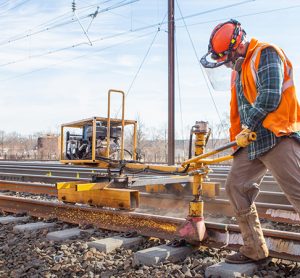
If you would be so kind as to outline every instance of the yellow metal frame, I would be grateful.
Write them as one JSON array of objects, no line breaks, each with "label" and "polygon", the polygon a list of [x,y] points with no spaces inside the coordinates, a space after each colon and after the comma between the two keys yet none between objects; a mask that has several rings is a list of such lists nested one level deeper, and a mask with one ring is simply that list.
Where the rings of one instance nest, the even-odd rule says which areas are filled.
[{"label": "yellow metal frame", "polygon": [[94,183],[72,182],[63,182],[61,183],[57,183],[58,199],[64,202],[71,203],[78,203],[87,204],[100,207],[106,207],[120,209],[132,210],[136,209],[139,205],[140,196],[138,190],[125,189],[113,188],[108,188],[109,182]]},{"label": "yellow metal frame", "polygon": [[[121,149],[120,160],[124,160],[124,129],[126,125],[133,125],[133,159],[136,160],[137,135],[137,121],[124,120],[125,114],[125,95],[123,91],[112,89],[108,91],[108,105],[107,118],[95,117],[88,119],[61,125],[61,163],[84,164],[98,164],[99,167],[107,168],[114,167],[107,162],[96,159],[96,122],[99,121],[105,122],[107,126],[107,134],[106,139],[107,147],[105,157],[109,159],[110,153],[110,132],[111,126],[121,126]],[[193,180],[191,183],[191,188],[194,198],[189,205],[189,217],[203,218],[204,203],[202,198],[213,198],[219,194],[220,184],[204,181],[210,170],[207,165],[228,160],[234,158],[231,156],[225,156],[213,159],[206,158],[218,153],[229,147],[236,146],[236,142],[232,142],[216,150],[204,154],[205,147],[210,133],[207,126],[207,122],[197,122],[192,131],[192,135],[195,135],[195,157],[185,161],[179,166],[173,165],[169,166],[165,165],[157,165],[133,163],[125,163],[125,169],[138,170],[157,170],[162,172],[185,173],[193,176]],[[58,183],[57,186],[59,199],[66,202],[77,203],[82,203],[113,208],[121,208],[129,210],[137,208],[139,204],[139,191],[130,189],[110,188],[111,183],[107,181],[95,183],[74,182]],[[89,160],[68,160],[64,159],[64,128],[82,128],[87,124],[92,125],[92,158]],[[122,94],[122,114],[121,119],[111,119],[111,97],[112,93]],[[167,192],[168,188],[164,184],[146,185],[146,192]],[[174,182],[174,192],[181,193],[185,190],[182,185]],[[257,135],[253,133],[253,139],[254,141]]]},{"label": "yellow metal frame", "polygon": [[124,118],[125,108],[125,94],[123,91],[111,89],[108,93],[108,106],[107,125],[107,131],[108,129],[107,138],[107,148],[106,157],[109,157],[110,153],[109,154],[110,140],[110,127],[111,123],[110,112],[111,94],[114,93],[120,93],[122,96],[122,114],[121,125],[122,129],[121,140],[121,160],[125,159],[124,158],[124,130],[125,122]]},{"label": "yellow metal frame", "polygon": [[[133,120],[124,120],[125,112],[125,96],[124,92],[119,90],[112,89],[108,91],[108,113],[107,118],[99,117],[94,117],[64,124],[61,125],[60,151],[60,162],[66,164],[66,163],[79,164],[96,164],[100,167],[105,168],[109,168],[109,163],[102,160],[96,159],[96,122],[100,121],[106,123],[107,127],[107,138],[106,136],[107,150],[105,156],[108,159],[110,155],[109,151],[110,141],[110,128],[113,126],[121,126],[122,130],[121,139],[121,160],[125,159],[124,158],[124,136],[125,126],[133,125],[133,150],[132,148],[133,156],[133,160],[136,160],[137,138],[137,121]],[[91,159],[74,159],[70,160],[65,158],[65,154],[64,153],[66,148],[65,143],[65,139],[64,132],[66,128],[82,128],[87,124],[92,125],[92,155]],[[117,93],[122,95],[122,118],[120,119],[110,118],[111,94],[113,93]]]}]

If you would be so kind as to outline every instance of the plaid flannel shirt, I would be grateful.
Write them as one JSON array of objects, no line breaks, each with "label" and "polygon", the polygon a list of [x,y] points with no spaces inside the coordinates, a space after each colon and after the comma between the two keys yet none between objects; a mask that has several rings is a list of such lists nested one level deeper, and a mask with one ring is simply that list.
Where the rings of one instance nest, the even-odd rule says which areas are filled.
[{"label": "plaid flannel shirt", "polygon": [[[282,137],[276,137],[275,134],[262,126],[262,122],[269,112],[274,111],[278,106],[281,100],[282,87],[284,72],[283,62],[282,62],[275,49],[269,47],[262,50],[257,73],[257,90],[258,94],[253,106],[248,102],[243,93],[243,90],[240,78],[240,74],[238,74],[236,81],[236,88],[239,111],[241,123],[249,127],[249,129],[257,133],[257,140],[248,146],[248,158],[252,160],[262,155],[275,146],[280,141]],[[294,138],[300,142],[300,130],[299,132],[291,134],[290,137]]]}]

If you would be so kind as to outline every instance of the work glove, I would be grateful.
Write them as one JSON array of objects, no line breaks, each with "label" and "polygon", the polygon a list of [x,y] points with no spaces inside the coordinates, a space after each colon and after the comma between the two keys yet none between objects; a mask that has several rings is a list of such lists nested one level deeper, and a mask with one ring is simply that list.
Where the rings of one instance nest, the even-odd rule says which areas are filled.
[{"label": "work glove", "polygon": [[236,142],[239,147],[245,147],[249,145],[252,141],[254,141],[251,135],[253,135],[253,133],[250,129],[246,128],[244,128],[235,138]]}]

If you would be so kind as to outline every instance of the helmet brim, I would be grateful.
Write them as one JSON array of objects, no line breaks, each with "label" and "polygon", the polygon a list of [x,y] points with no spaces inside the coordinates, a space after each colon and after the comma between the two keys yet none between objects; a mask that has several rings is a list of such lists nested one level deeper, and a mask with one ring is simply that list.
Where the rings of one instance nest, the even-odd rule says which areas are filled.
[{"label": "helmet brim", "polygon": [[218,59],[214,59],[214,55],[210,51],[206,53],[200,60],[201,65],[206,68],[215,68],[223,65],[228,62],[228,57],[227,55]]}]

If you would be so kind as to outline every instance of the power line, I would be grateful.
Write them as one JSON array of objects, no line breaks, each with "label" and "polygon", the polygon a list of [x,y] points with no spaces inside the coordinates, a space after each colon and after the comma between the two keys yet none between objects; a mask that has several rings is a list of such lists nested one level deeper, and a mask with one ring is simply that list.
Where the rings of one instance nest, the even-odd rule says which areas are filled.
[{"label": "power line", "polygon": [[[89,44],[86,42],[82,42],[69,46],[53,50],[45,52],[40,54],[32,55],[28,57],[13,61],[1,64],[0,63],[0,67],[3,67],[26,61],[31,59],[38,58],[45,56],[63,51],[70,49],[74,49],[80,46]],[[124,32],[111,35],[92,40],[91,42],[94,43],[101,41],[118,37],[123,36],[128,34],[146,30],[155,27],[159,26],[160,29],[160,23],[158,24],[154,24],[143,27],[138,28],[133,30],[129,30]]]},{"label": "power line", "polygon": [[[88,44],[85,42],[83,43],[79,43],[66,47],[46,52],[41,54],[33,55],[32,55],[28,57],[13,61],[1,64],[0,63],[0,67],[2,67],[18,63],[23,62],[27,60],[44,56],[52,54],[69,49],[73,49],[82,45]],[[133,32],[141,30],[149,29],[158,25],[161,26],[167,23],[161,22],[159,23],[152,24],[145,26],[133,30],[129,30],[124,33],[121,33],[121,35],[126,34],[130,32]],[[209,10],[199,13],[191,15],[185,16],[175,20],[175,21],[179,20],[183,20],[186,18],[192,17],[197,15],[201,15],[205,13],[213,12],[222,8],[217,8],[215,9]],[[116,35],[108,36],[103,38],[92,40],[91,39],[91,43],[92,43],[114,37],[119,36],[118,34]],[[255,1],[253,0],[248,0],[235,4],[236,5],[240,5],[246,3],[250,1]],[[232,5],[227,5],[229,6],[223,6],[222,9],[232,7]],[[127,4],[135,2],[140,0],[135,0],[128,3]],[[0,46],[3,45],[0,42]],[[103,10],[99,11],[102,12]]]},{"label": "power line", "polygon": [[[35,58],[39,58],[48,55],[56,53],[70,49],[74,49],[80,46],[89,44],[86,42],[81,42],[79,43],[65,47],[49,51],[40,54],[32,55],[28,56],[28,57],[17,60],[11,61],[6,63],[0,64],[0,67],[3,67],[26,61]],[[110,39],[136,32],[142,31],[153,28],[158,26],[161,30],[161,25],[162,25],[166,24],[164,22],[160,22],[160,23],[153,24],[146,26],[140,27],[132,30],[128,30],[123,32],[99,38],[90,41],[93,43]]]},{"label": "power line", "polygon": [[[134,76],[134,77],[131,83],[130,84],[125,96],[127,97],[131,90],[137,78],[138,74],[139,74],[144,63],[153,45],[160,30],[158,29],[155,33],[155,34],[146,52],[138,69]],[[121,106],[116,113],[115,116],[117,118],[121,108]]]},{"label": "power line", "polygon": [[[58,20],[59,19],[66,17],[66,15],[70,15],[71,13],[71,11],[69,11],[69,12],[62,14],[56,17],[45,22],[40,24],[35,27],[36,28],[52,23]],[[107,1],[103,1],[96,4],[88,5],[90,6],[81,7],[77,7],[77,11],[86,10],[93,8],[97,8],[97,7],[105,4],[114,0],[105,0]]]},{"label": "power line", "polygon": [[4,16],[3,15],[7,14],[7,12],[11,11],[21,6],[30,1],[31,0],[24,0],[24,1],[10,8],[4,12],[2,13],[0,13],[0,16]]},{"label": "power line", "polygon": [[90,50],[89,49],[88,53],[66,60],[53,64],[50,66],[45,67],[34,70],[21,74],[17,75],[7,78],[0,80],[0,82],[3,82],[17,79],[21,77],[45,70],[49,69],[56,66],[60,65],[79,59],[89,56],[92,56],[108,49],[110,49],[114,47],[122,45],[141,38],[146,37],[152,34],[158,32],[156,31],[152,31],[147,33],[146,33],[136,37],[126,40],[122,42],[117,43],[106,47],[104,47],[98,50],[94,50],[92,54]]},{"label": "power line", "polygon": [[[300,7],[300,5],[293,5],[295,6],[290,6],[288,7],[275,9],[267,10],[259,12],[249,13],[248,14],[236,15],[235,18],[239,18],[252,16],[257,15],[265,14],[277,12],[280,12],[284,10],[288,10],[298,8]],[[220,19],[216,19],[205,21],[194,23],[189,24],[186,26],[191,26],[200,25],[208,23],[220,22],[221,21],[228,20],[228,18],[218,18]],[[185,28],[185,25],[181,26],[176,26],[179,28]]]},{"label": "power line", "polygon": [[[160,26],[162,25],[166,18],[167,14],[168,13],[166,13],[163,19],[159,25],[155,34],[146,52],[136,73],[133,78],[132,82],[131,82],[129,87],[126,93],[126,97],[128,96],[137,78],[137,77],[141,70],[142,66],[143,66],[146,59],[147,58],[154,43],[158,34],[161,30]],[[121,109],[121,107],[117,110],[116,116],[117,117]]]},{"label": "power line", "polygon": [[126,95],[127,97],[130,92],[132,87],[141,69],[150,51],[155,41],[157,36],[161,29],[160,26],[162,25],[166,18],[167,14],[166,13],[163,19],[159,25],[157,29],[157,31],[147,50],[138,69],[129,87],[127,91]]},{"label": "power line", "polygon": [[[56,25],[48,27],[38,31],[25,34],[26,35],[19,35],[12,37],[7,40],[0,42],[0,46],[6,45],[19,40],[28,38],[47,31],[60,27],[73,23],[75,21],[72,19],[61,23],[57,23]],[[256,1],[254,0],[248,0],[241,2],[209,10],[185,16],[184,18],[176,18],[175,21],[180,21],[186,18],[189,18],[198,16],[212,12],[213,12],[227,8],[231,8],[232,7],[241,5],[246,3]],[[141,0],[131,0],[131,1],[127,3],[128,0],[124,0],[116,4],[111,6],[107,8],[101,10],[97,13],[102,13],[127,5],[140,1]],[[85,19],[93,15],[89,14],[78,18],[81,20]],[[93,5],[92,5],[85,7],[87,8],[96,7],[97,7],[97,4]],[[101,4],[109,2],[112,0],[107,0],[103,2]],[[85,9],[85,8],[81,8],[81,9]]]},{"label": "power line", "polygon": [[219,111],[210,88],[207,80],[203,69],[199,61],[199,58],[194,44],[184,18],[180,7],[177,0],[176,1],[176,3],[182,18],[183,18],[183,21],[186,28],[187,33],[189,37],[192,47],[194,51],[195,56],[199,65],[205,81],[207,87],[213,103],[214,107],[216,111],[221,124],[223,129],[225,129],[223,125]]},{"label": "power line", "polygon": [[183,121],[182,103],[181,96],[181,90],[180,77],[179,66],[178,51],[178,47],[177,42],[175,37],[175,50],[176,62],[177,80],[178,91],[179,101],[180,114],[181,124],[181,133],[183,144],[183,154],[185,158],[185,142],[184,138]]},{"label": "power line", "polygon": [[[243,5],[249,2],[254,2],[257,0],[248,0],[244,1],[228,5],[212,9],[196,13],[189,15],[183,17],[181,13],[181,18],[176,18],[176,21],[184,20],[190,18],[199,16],[205,14],[222,10],[238,6]],[[177,4],[178,6],[178,3]]]},{"label": "power line", "polygon": [[4,2],[0,5],[0,8],[2,8],[6,6],[10,3],[10,0],[8,0]]},{"label": "power line", "polygon": [[[50,27],[45,28],[28,34],[19,36],[15,36],[3,42],[0,42],[0,46],[1,46],[24,39],[26,39],[28,38],[47,31],[52,30],[56,28],[64,26],[76,22],[72,19],[61,23],[59,23]],[[103,13],[109,11],[109,10],[119,8],[130,4],[136,2],[141,1],[139,0],[132,0],[128,2],[124,3],[124,2],[128,0],[124,0],[116,4],[115,4],[107,8],[101,9],[103,10],[98,11],[98,13]],[[91,14],[87,14],[89,15],[85,15],[78,18],[81,20],[85,19],[92,16],[91,15]]]},{"label": "power line", "polygon": [[[53,18],[34,27],[30,29],[30,33],[25,32],[21,34],[13,36],[8,39],[10,41],[7,41],[7,39],[4,41],[0,42],[0,45],[3,45],[8,44],[12,42],[16,39],[18,40],[25,39],[31,36],[33,30],[38,29],[38,28],[46,25],[49,24],[48,28],[51,27],[51,23],[52,24],[58,24],[57,21],[64,20],[65,20],[72,17],[72,14],[70,10],[69,12],[65,13]],[[77,11],[82,10],[87,10],[91,8],[98,7],[99,6],[107,3],[112,1],[114,0],[105,0],[105,1],[95,4],[79,8],[78,6]],[[94,14],[90,14],[92,18],[92,16]],[[73,19],[72,24],[74,21]],[[49,30],[44,30],[47,31]]]}]

